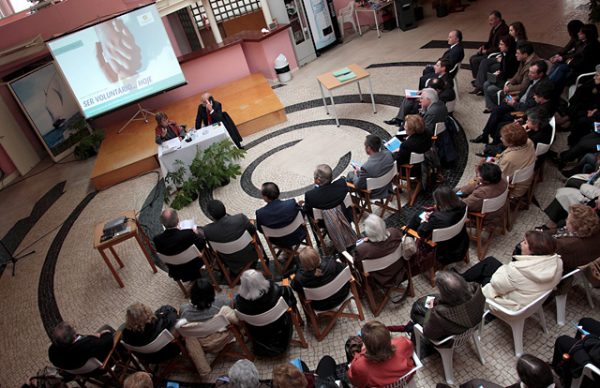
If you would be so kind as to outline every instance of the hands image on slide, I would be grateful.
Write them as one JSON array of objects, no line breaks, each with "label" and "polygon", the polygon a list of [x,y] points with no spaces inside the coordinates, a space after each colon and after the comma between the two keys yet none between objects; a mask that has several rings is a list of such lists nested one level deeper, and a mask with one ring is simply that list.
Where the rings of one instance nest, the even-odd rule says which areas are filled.
[{"label": "hands image on slide", "polygon": [[116,82],[121,79],[125,79],[136,74],[141,66],[141,50],[127,26],[119,19],[115,19],[108,23],[98,24],[95,28],[99,40],[96,44],[96,54],[98,62],[107,79],[111,82]]}]

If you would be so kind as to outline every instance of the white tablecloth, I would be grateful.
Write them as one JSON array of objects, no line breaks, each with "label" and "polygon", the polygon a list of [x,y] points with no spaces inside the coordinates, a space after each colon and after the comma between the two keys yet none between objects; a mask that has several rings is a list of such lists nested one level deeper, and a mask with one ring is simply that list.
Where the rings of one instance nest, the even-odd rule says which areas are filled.
[{"label": "white tablecloth", "polygon": [[[202,151],[207,148],[212,144],[220,141],[229,137],[227,131],[222,123],[218,123],[210,126],[197,129],[192,137],[192,141],[186,142],[185,140],[181,141],[181,147],[174,149],[168,149],[163,145],[158,145],[158,159],[163,177],[166,177],[167,173],[176,170],[175,160],[181,160],[188,169],[196,155],[198,150]],[[187,136],[191,136],[189,132]]]}]

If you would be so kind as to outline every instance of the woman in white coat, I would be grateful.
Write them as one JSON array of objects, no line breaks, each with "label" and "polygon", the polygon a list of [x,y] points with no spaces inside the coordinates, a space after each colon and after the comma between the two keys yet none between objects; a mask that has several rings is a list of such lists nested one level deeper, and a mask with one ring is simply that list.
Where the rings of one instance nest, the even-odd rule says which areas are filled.
[{"label": "woman in white coat", "polygon": [[462,276],[469,282],[478,282],[483,286],[482,291],[485,297],[511,310],[518,310],[535,300],[545,292],[554,288],[560,281],[563,269],[563,265],[560,255],[556,254],[556,241],[552,235],[538,231],[528,231],[520,245],[521,249],[521,255],[515,255],[510,263],[503,264],[494,257],[488,257],[467,270]]}]

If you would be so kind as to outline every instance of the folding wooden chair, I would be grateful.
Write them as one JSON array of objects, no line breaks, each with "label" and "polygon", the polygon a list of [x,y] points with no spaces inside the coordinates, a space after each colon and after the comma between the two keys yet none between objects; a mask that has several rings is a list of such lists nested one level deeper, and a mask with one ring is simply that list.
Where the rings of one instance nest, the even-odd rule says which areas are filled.
[{"label": "folding wooden chair", "polygon": [[[507,223],[507,229],[512,231],[512,225],[516,219],[516,215],[523,203],[527,208],[531,202],[533,192],[533,188],[535,168],[535,162],[530,165],[522,169],[516,170],[510,180],[509,189],[509,197]],[[530,181],[529,187],[526,193],[519,197],[510,196],[510,190],[514,188],[515,184]]]},{"label": "folding wooden chair", "polygon": [[[372,213],[372,204],[381,208],[380,216],[383,217],[385,210],[389,210],[395,212],[401,212],[401,205],[400,190],[397,184],[397,167],[395,161],[394,164],[390,170],[382,176],[375,178],[367,178],[366,181],[367,188],[362,190],[356,189],[352,183],[348,182],[348,187],[350,188],[353,200],[358,210],[358,219],[360,220],[365,212]],[[372,191],[380,188],[387,187],[390,182],[392,182],[392,188],[393,192],[384,199],[371,199],[371,193]],[[397,207],[395,208],[391,206],[395,196],[397,203]]]},{"label": "folding wooden chair", "polygon": [[[216,315],[210,320],[202,322],[189,322],[185,321],[181,326],[178,322],[177,331],[185,338],[202,338],[207,337],[215,333],[229,331],[233,336],[232,340],[216,354],[215,359],[210,363],[211,369],[220,360],[226,356],[235,360],[244,358],[253,361],[254,356],[247,346],[239,329],[236,325],[230,323],[224,315]],[[235,351],[234,346],[237,343],[241,351]]]},{"label": "folding wooden chair", "polygon": [[[361,261],[362,269],[362,274],[364,281],[364,287],[369,305],[374,317],[378,316],[389,301],[391,292],[395,291],[403,292],[407,289],[397,286],[398,287],[390,287],[385,290],[383,297],[380,298],[378,303],[374,291],[369,282],[370,273],[385,269],[389,267],[398,261],[403,260],[402,253],[402,247],[400,243],[395,251],[385,256],[378,258],[372,258]],[[412,272],[407,259],[405,264],[408,270],[407,281],[408,292],[411,297],[414,297],[414,287],[412,279]],[[344,251],[343,254],[347,261],[353,264],[354,262],[353,258],[348,252]]]},{"label": "folding wooden chair", "polygon": [[[432,232],[431,240],[424,240],[434,251],[434,260],[429,269],[429,282],[433,288],[435,285],[435,272],[438,270],[442,270],[446,267],[441,265],[437,259],[436,260],[438,243],[450,240],[455,237],[460,233],[461,233],[465,225],[468,215],[468,209],[465,209],[465,213],[461,220],[454,224],[448,227],[434,229]],[[421,238],[417,232],[405,226],[404,230],[410,235],[419,239]],[[467,264],[470,262],[468,248],[462,260]]]},{"label": "folding wooden chair", "polygon": [[[504,209],[501,216],[502,225],[501,226],[503,235],[505,233],[507,213],[506,207],[509,189],[508,184],[505,192],[496,197],[488,199],[484,199],[481,212],[468,212],[468,231],[474,229],[474,235],[472,231],[469,231],[469,236],[472,241],[476,241],[477,245],[478,258],[481,260],[487,252],[497,225],[485,225],[485,221],[488,214]],[[485,230],[488,234],[487,239],[484,239],[483,234]]]},{"label": "folding wooden chair", "polygon": [[223,254],[233,254],[241,251],[249,245],[253,246],[257,254],[266,276],[272,276],[263,254],[262,246],[256,236],[251,236],[249,232],[245,231],[237,240],[225,243],[220,243],[206,240],[212,251],[221,270],[227,281],[230,288],[232,288],[239,283],[242,273],[253,265],[252,261],[247,263],[237,275],[233,280],[231,273],[220,255]]},{"label": "folding wooden chair", "polygon": [[[220,292],[221,290],[215,278],[212,266],[205,256],[198,249],[193,243],[192,245],[182,252],[176,255],[167,255],[157,252],[157,254],[163,263],[170,265],[182,265],[198,258],[204,263],[203,268],[205,268],[216,291]],[[186,298],[190,295],[180,279],[174,279],[177,283]],[[200,278],[200,273],[197,274]]]},{"label": "folding wooden chair", "polygon": [[[287,313],[291,314],[292,321],[298,337],[300,339],[292,339],[291,343],[300,346],[304,348],[308,348],[308,344],[305,338],[300,324],[300,320],[297,312],[291,307],[287,303],[283,297],[280,297],[276,305],[269,310],[263,313],[255,315],[250,315],[242,313],[236,309],[235,312],[239,320],[248,325],[260,327],[265,326],[278,320],[283,314]],[[249,331],[245,330],[246,333],[250,336]]]},{"label": "folding wooden chair", "polygon": [[[325,237],[328,233],[325,227],[322,223],[323,217],[322,210],[320,209],[313,208],[313,216],[308,216],[308,218],[317,241],[325,255],[330,253],[325,243]],[[343,203],[347,208],[351,208],[354,227],[358,236],[360,233],[359,222],[357,212],[351,197],[349,192],[345,198]]]},{"label": "folding wooden chair", "polygon": [[[424,154],[419,154],[411,152],[410,160],[408,164],[404,164],[400,166],[400,174],[399,187],[406,190],[409,200],[408,205],[411,206],[413,205],[415,201],[417,196],[422,188],[422,183],[420,177],[412,177],[411,174],[412,169],[415,165],[420,164],[425,160]],[[414,190],[412,187],[413,183],[415,186]]]},{"label": "folding wooden chair", "polygon": [[[293,262],[294,257],[298,255],[299,250],[302,245],[307,246],[312,246],[312,242],[310,236],[309,231],[306,225],[302,212],[299,210],[294,220],[289,224],[281,228],[270,228],[263,225],[262,228],[262,232],[264,235],[275,264],[280,274],[283,276]],[[292,247],[291,248],[279,246],[273,243],[271,239],[287,236],[295,232],[299,228],[304,229],[305,234],[305,238]],[[284,252],[287,257],[283,266],[278,259]]]},{"label": "folding wooden chair", "polygon": [[[362,306],[356,286],[355,281],[352,277],[350,267],[348,266],[330,282],[323,286],[315,288],[303,288],[303,293],[298,293],[306,316],[310,323],[317,341],[322,341],[332,329],[340,317],[356,318],[362,321],[364,318]],[[312,307],[311,301],[317,301],[326,299],[333,295],[348,283],[350,281],[351,290],[345,300],[333,309],[327,310],[317,310]],[[352,299],[355,302],[358,313],[348,313],[343,311],[349,306]],[[320,329],[318,321],[320,317],[325,317],[329,318],[329,322],[323,330]]]},{"label": "folding wooden chair", "polygon": [[73,376],[78,385],[85,388],[87,381],[99,386],[104,386],[108,385],[117,387],[121,387],[121,379],[116,375],[114,366],[118,364],[114,356],[116,349],[119,345],[122,333],[118,330],[113,337],[113,347],[105,358],[101,361],[94,357],[88,359],[82,367],[70,370],[64,369],[59,369],[62,371]]}]

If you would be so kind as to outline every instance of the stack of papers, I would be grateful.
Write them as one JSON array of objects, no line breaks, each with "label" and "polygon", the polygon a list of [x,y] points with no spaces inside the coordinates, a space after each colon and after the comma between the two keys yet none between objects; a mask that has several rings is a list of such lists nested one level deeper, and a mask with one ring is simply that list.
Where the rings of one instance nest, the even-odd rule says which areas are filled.
[{"label": "stack of papers", "polygon": [[405,89],[405,98],[418,98],[420,97],[418,93],[419,91],[417,90]]},{"label": "stack of papers", "polygon": [[185,220],[180,220],[179,225],[179,229],[183,230],[188,229],[195,229],[197,226],[194,219],[187,219]]},{"label": "stack of papers", "polygon": [[332,72],[332,73],[336,79],[341,82],[344,82],[348,80],[352,79],[356,77],[356,74],[349,69],[350,68],[345,67],[345,68]]},{"label": "stack of papers", "polygon": [[171,139],[162,143],[163,150],[170,151],[170,150],[174,150],[180,148],[181,148],[181,140],[177,137],[172,139]]},{"label": "stack of papers", "polygon": [[399,151],[401,144],[400,140],[396,137],[394,136],[383,145],[391,152],[395,152]]}]

